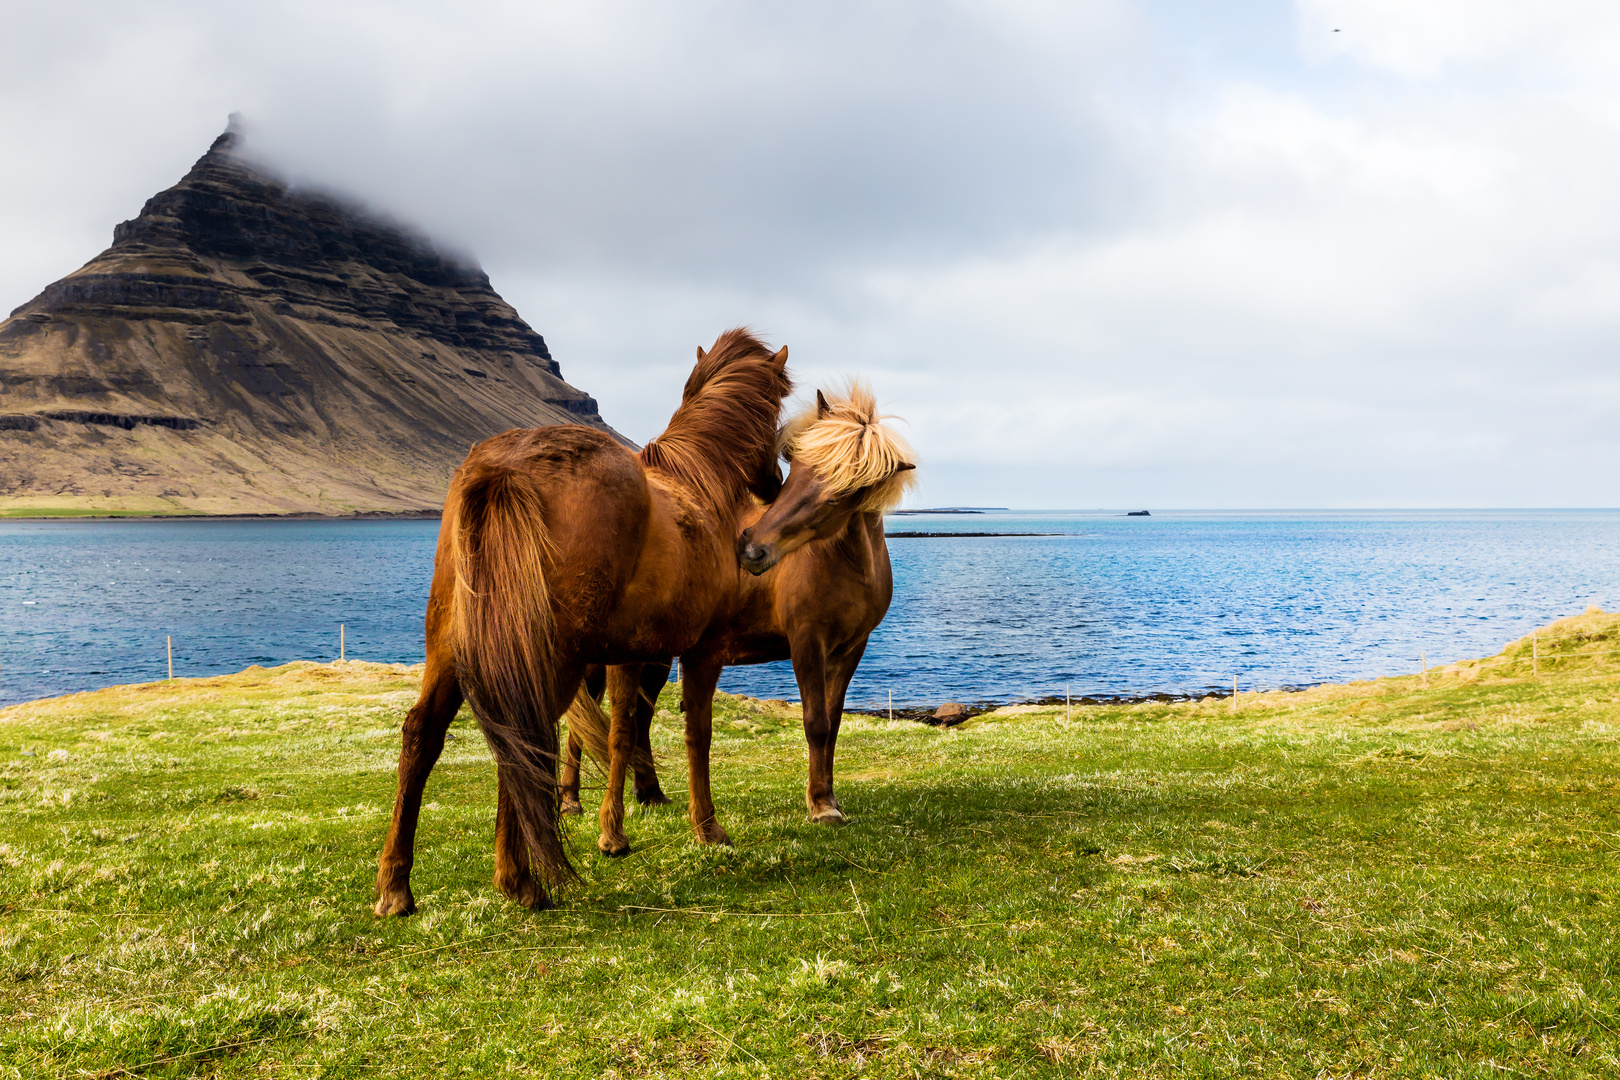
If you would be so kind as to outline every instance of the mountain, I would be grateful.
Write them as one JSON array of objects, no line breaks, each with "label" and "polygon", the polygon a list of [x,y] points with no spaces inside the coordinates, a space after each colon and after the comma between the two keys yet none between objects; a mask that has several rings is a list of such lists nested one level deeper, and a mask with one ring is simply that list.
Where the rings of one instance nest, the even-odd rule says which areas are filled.
[{"label": "mountain", "polygon": [[451,474],[474,442],[511,428],[577,422],[609,432],[594,399],[565,382],[543,339],[495,291],[477,266],[437,252],[428,241],[339,198],[295,190],[243,158],[234,123],[179,183],[149,199],[137,218],[117,225],[111,247],[0,322],[0,516],[97,513],[282,514],[423,513],[440,508]]}]

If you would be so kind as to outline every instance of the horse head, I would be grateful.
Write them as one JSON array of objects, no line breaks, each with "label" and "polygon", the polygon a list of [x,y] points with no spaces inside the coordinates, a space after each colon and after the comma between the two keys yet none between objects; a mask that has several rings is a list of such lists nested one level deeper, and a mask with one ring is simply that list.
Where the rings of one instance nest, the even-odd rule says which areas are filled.
[{"label": "horse head", "polygon": [[741,567],[756,576],[765,573],[784,556],[813,541],[839,536],[856,513],[883,512],[896,505],[915,481],[913,455],[903,439],[883,423],[870,390],[857,381],[831,400],[818,389],[814,407],[785,425],[780,441],[782,454],[790,463],[789,475],[763,516],[739,536],[736,547]]}]

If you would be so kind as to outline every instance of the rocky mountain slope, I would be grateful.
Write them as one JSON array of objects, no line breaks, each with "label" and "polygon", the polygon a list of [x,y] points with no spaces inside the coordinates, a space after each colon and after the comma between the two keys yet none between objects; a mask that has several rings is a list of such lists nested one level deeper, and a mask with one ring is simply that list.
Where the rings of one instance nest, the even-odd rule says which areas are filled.
[{"label": "rocky mountain slope", "polygon": [[290,189],[239,156],[238,134],[228,130],[177,185],[151,198],[136,219],[117,225],[111,247],[0,322],[0,515],[99,513],[412,513],[438,510],[451,473],[474,442],[513,427],[579,422],[607,430],[594,399],[564,381],[542,338],[494,291],[480,269],[436,252],[428,242],[340,200]]}]

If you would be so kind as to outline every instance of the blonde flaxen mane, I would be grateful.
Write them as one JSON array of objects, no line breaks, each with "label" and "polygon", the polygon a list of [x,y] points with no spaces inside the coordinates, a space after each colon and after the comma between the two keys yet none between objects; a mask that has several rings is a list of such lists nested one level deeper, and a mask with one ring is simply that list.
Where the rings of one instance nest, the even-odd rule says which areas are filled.
[{"label": "blonde flaxen mane", "polygon": [[781,437],[782,454],[791,461],[813,469],[830,499],[867,489],[858,510],[885,512],[896,506],[916,483],[913,452],[903,437],[882,422],[893,417],[879,413],[874,395],[864,382],[858,379],[824,394],[827,409],[814,405],[785,424]]}]

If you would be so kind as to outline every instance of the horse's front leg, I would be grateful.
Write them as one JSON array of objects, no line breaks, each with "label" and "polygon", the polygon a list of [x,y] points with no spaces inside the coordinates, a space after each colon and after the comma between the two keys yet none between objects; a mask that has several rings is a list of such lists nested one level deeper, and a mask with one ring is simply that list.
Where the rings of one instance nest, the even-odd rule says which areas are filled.
[{"label": "horse's front leg", "polygon": [[671,662],[651,662],[643,665],[635,712],[635,752],[632,758],[632,765],[636,800],[642,805],[665,805],[672,801],[662,790],[655,770],[650,739],[650,731],[659,696],[668,681]]},{"label": "horse's front leg", "polygon": [[409,915],[416,910],[409,880],[414,860],[414,845],[423,791],[427,777],[442,752],[446,733],[462,703],[462,694],[447,656],[435,649],[426,667],[418,700],[403,723],[396,798],[390,829],[378,862],[375,911],[378,916]]},{"label": "horse's front leg", "polygon": [[641,664],[609,666],[607,674],[607,689],[610,701],[609,750],[610,758],[606,788],[599,816],[601,831],[598,841],[598,850],[614,858],[628,854],[629,845],[623,829],[624,815],[624,783],[636,741],[636,718],[641,686]]},{"label": "horse's front leg", "polygon": [[713,700],[722,666],[717,659],[682,657],[682,689],[685,714],[685,737],[689,771],[689,816],[698,841],[705,844],[731,844],[730,838],[716,819],[710,786],[709,757],[712,734],[712,716]]},{"label": "horse's front leg", "polygon": [[808,755],[807,809],[812,823],[837,824],[845,822],[845,815],[834,791],[833,783],[835,750],[848,685],[863,654],[866,643],[864,639],[841,653],[830,653],[821,642],[807,642],[793,649],[793,663],[801,694]]}]

